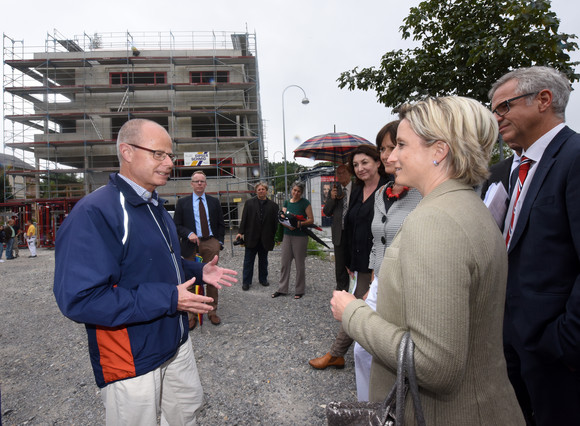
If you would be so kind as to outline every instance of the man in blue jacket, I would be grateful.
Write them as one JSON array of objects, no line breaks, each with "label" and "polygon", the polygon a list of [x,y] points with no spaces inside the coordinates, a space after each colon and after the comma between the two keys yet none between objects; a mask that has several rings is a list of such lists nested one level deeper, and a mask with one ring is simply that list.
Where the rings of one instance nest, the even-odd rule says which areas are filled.
[{"label": "man in blue jacket", "polygon": [[211,310],[211,298],[191,293],[187,290],[197,279],[219,288],[237,281],[233,276],[237,272],[217,267],[217,257],[207,264],[197,263],[182,259],[176,229],[155,189],[168,181],[173,165],[172,140],[164,128],[150,120],[134,119],[124,124],[119,133],[117,143],[120,171],[111,175],[108,184],[83,198],[64,221],[57,234],[54,292],[59,307],[65,316],[75,321],[84,323],[88,334],[90,358],[106,410],[107,424],[156,425],[159,414],[163,424],[180,425],[195,424],[197,412],[203,401],[203,393],[191,344],[188,338],[187,312],[206,313]]}]

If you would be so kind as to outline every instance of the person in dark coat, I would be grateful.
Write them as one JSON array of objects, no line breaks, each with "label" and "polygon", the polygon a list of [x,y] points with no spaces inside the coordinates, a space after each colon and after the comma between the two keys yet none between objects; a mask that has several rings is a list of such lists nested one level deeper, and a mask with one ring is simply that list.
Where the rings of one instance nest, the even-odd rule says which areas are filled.
[{"label": "person in dark coat", "polygon": [[258,255],[258,263],[259,281],[262,286],[269,286],[268,277],[268,251],[272,251],[274,247],[274,239],[278,222],[277,216],[279,208],[277,204],[267,198],[268,187],[266,183],[260,181],[255,187],[256,194],[257,196],[246,201],[243,211],[239,231],[236,237],[237,242],[243,240],[245,246],[245,250],[243,270],[243,281],[242,290],[248,291],[252,283],[256,255]]},{"label": "person in dark coat", "polygon": [[348,211],[349,199],[353,189],[352,180],[352,175],[349,169],[346,165],[339,165],[336,170],[336,178],[337,182],[328,194],[323,210],[324,215],[328,217],[332,217],[331,231],[335,257],[335,266],[336,290],[348,290],[349,284],[349,276],[347,270],[346,260],[347,240],[347,231],[345,225],[346,212]]},{"label": "person in dark coat", "polygon": [[523,149],[517,184],[513,186],[503,231],[508,253],[508,271],[503,338],[509,376],[525,416],[528,425],[580,425],[580,260],[580,174],[577,169],[580,162],[580,135],[565,125],[565,111],[571,90],[570,81],[566,75],[553,68],[534,66],[515,70],[501,77],[490,90],[491,106],[499,125],[499,131],[506,143],[517,142]]},{"label": "person in dark coat", "polygon": [[[219,199],[206,194],[205,192],[207,185],[206,175],[201,171],[195,171],[191,178],[192,194],[179,199],[176,205],[174,220],[180,240],[182,255],[185,259],[195,260],[198,253],[204,263],[210,262],[214,257],[218,256],[223,246],[225,234],[225,224]],[[206,286],[207,296],[213,298],[211,305],[215,308],[207,316],[213,325],[221,324],[221,318],[217,315],[218,301],[218,289],[212,286]],[[195,328],[197,315],[190,315],[189,329]]]},{"label": "person in dark coat", "polygon": [[481,191],[481,199],[484,200],[487,192],[491,184],[498,182],[502,183],[507,193],[511,194],[511,184],[513,172],[519,167],[522,149],[516,142],[511,142],[507,144],[514,152],[515,154],[491,166],[489,170],[490,174],[489,178],[482,184]]}]

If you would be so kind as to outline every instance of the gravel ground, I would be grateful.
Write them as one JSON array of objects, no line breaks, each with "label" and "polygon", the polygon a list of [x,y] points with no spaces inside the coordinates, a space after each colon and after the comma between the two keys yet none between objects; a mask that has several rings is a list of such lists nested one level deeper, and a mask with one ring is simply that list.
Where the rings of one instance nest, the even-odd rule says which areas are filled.
[{"label": "gravel ground", "polygon": [[[263,287],[257,283],[257,268],[253,285],[247,293],[241,290],[241,280],[235,286],[221,291],[219,308],[222,324],[215,327],[208,321],[190,333],[205,394],[206,402],[198,418],[200,425],[325,425],[325,404],[331,400],[356,400],[352,347],[347,355],[345,370],[316,371],[308,365],[308,359],[327,353],[338,329],[338,323],[332,318],[329,302],[334,286],[334,263],[311,255],[307,259],[307,292],[301,300],[294,300],[292,295],[273,299],[269,296],[276,290],[280,267],[280,252],[277,248],[270,256],[270,287]],[[39,249],[37,259],[28,259],[28,250],[21,249],[19,258],[0,264],[0,357],[1,423],[5,425],[104,425],[104,410],[89,361],[84,326],[66,319],[57,308],[52,292],[52,281],[54,266],[54,251]],[[243,248],[227,248],[222,253],[220,265],[237,270],[241,278]]]}]

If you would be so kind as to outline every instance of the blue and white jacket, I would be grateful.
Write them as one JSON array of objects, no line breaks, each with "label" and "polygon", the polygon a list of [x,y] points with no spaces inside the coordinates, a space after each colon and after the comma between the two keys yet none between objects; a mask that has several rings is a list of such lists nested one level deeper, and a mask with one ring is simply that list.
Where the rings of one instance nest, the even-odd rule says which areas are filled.
[{"label": "blue and white jacket", "polygon": [[156,206],[143,200],[117,173],[111,175],[107,185],[86,196],[76,204],[57,232],[54,292],[57,303],[63,314],[74,321],[85,323],[88,336],[90,357],[98,387],[103,387],[112,382],[148,373],[171,358],[188,337],[187,313],[177,311],[177,286],[193,276],[201,283],[203,264],[181,259],[179,241],[173,220],[163,206],[163,200]]}]

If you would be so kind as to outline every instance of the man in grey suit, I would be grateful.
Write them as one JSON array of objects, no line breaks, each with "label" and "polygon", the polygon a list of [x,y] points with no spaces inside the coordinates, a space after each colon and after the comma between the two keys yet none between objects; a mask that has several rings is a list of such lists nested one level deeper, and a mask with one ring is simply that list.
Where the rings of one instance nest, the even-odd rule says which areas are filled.
[{"label": "man in grey suit", "polygon": [[352,188],[351,173],[346,165],[339,165],[336,170],[336,178],[338,183],[332,188],[326,201],[323,210],[324,215],[332,218],[332,223],[331,228],[335,259],[336,290],[348,290],[349,286],[349,278],[345,263],[346,257],[346,244],[347,242],[344,217],[348,208],[348,203]]}]

